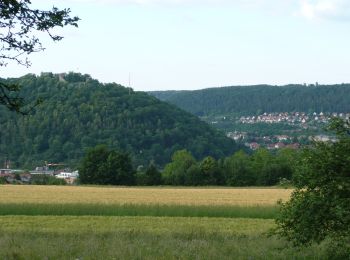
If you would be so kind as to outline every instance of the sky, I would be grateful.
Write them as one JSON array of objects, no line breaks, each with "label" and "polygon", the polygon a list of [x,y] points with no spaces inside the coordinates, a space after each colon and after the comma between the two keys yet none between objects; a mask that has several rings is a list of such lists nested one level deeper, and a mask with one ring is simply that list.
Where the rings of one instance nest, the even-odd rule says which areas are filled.
[{"label": "sky", "polygon": [[194,89],[238,85],[264,84],[281,85],[292,83],[302,84],[306,83],[333,84],[350,82],[350,50],[350,0],[344,0],[111,0],[32,0],[33,6],[43,9],[49,9],[53,6],[72,9],[72,15],[80,16],[79,28],[68,27],[55,31],[65,38],[59,42],[53,42],[45,35],[40,36],[46,51],[30,55],[32,66],[28,68],[13,63],[1,68],[0,77],[17,77],[29,73],[53,72],[57,73],[73,71],[88,74],[102,82],[115,82],[140,91]]}]

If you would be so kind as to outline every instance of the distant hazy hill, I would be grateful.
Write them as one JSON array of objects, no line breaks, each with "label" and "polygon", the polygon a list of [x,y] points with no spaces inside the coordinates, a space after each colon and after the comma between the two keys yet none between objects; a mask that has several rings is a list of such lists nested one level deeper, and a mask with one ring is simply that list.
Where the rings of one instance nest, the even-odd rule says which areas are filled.
[{"label": "distant hazy hill", "polygon": [[298,85],[276,86],[265,85],[249,86],[241,86],[214,88],[191,91],[157,91],[149,93],[162,100],[174,104],[183,109],[196,115],[201,116],[230,113],[247,114],[253,114],[267,112],[291,112],[295,111],[312,112],[350,112],[350,84],[343,84],[339,85],[332,85],[308,86]]},{"label": "distant hazy hill", "polygon": [[170,160],[172,154],[175,150],[187,148],[198,158],[210,155],[217,157],[230,154],[236,150],[236,145],[222,133],[212,128],[192,115],[174,106],[161,101],[143,92],[136,92],[116,84],[102,84],[88,76],[79,74],[55,75],[51,73],[46,73],[38,77],[34,75],[27,75],[18,79],[8,80],[18,83],[23,86],[22,94],[29,100],[34,100],[41,96],[44,100],[43,105],[39,106],[32,115],[24,117],[8,111],[0,105],[0,157],[1,161],[7,156],[18,164],[31,166],[45,162],[66,162],[74,164],[82,157],[86,148],[101,144],[105,144],[131,153],[135,164],[147,164],[151,159],[162,165]]}]

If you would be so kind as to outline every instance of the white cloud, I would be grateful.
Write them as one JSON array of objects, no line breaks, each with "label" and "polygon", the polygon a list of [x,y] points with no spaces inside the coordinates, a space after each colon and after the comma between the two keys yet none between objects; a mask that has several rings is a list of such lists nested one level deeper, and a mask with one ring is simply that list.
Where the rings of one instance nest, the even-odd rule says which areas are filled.
[{"label": "white cloud", "polygon": [[300,0],[300,7],[299,14],[308,19],[329,19],[346,20],[350,19],[350,0]]}]

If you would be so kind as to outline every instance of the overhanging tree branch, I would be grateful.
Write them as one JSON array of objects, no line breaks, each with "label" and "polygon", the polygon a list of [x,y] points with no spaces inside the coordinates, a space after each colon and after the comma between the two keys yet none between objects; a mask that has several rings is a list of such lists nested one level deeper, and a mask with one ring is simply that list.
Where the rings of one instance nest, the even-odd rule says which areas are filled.
[{"label": "overhanging tree branch", "polygon": [[[44,49],[36,32],[46,32],[53,41],[59,41],[63,39],[63,36],[52,34],[51,29],[58,27],[63,27],[69,25],[77,27],[79,18],[70,16],[70,8],[61,10],[53,6],[51,10],[41,10],[31,8],[31,0],[0,0],[0,66],[6,66],[9,62],[14,61],[21,65],[28,67],[31,65],[28,57],[31,53],[43,51]],[[23,113],[21,109],[25,104],[24,99],[19,96],[20,86],[13,84],[8,84],[3,81],[0,85],[0,104],[4,105],[12,111]]]},{"label": "overhanging tree branch", "polygon": [[21,88],[19,85],[15,84],[6,84],[2,82],[0,82],[0,104],[6,106],[10,111],[14,111],[20,114],[25,115],[26,115],[33,111],[33,109],[43,102],[41,98],[37,99],[34,103],[30,104],[26,103],[24,98],[20,97],[19,93]]}]

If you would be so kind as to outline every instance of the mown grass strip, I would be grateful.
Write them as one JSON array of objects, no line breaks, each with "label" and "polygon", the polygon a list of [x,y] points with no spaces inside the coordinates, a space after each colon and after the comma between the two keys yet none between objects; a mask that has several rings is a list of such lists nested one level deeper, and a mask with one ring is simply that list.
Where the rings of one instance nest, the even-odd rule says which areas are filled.
[{"label": "mown grass strip", "polygon": [[212,217],[235,218],[252,218],[269,219],[274,218],[277,214],[278,210],[277,206],[216,206],[209,206],[205,205],[201,206],[197,205],[193,206],[189,205],[175,205],[131,204],[54,204],[41,204],[29,203],[19,204],[0,204],[0,215],[20,215],[37,216],[44,215],[67,216],[148,216],[171,217]]}]

